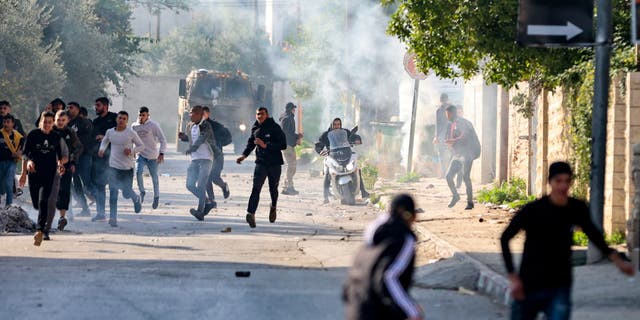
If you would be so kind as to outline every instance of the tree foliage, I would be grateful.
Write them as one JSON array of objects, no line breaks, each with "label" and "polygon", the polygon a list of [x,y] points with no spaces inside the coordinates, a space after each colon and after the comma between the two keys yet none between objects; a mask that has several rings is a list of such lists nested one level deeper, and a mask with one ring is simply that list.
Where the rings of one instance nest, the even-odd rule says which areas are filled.
[{"label": "tree foliage", "polygon": [[181,28],[177,28],[161,41],[157,42],[148,42],[143,45],[144,52],[140,61],[140,72],[147,74],[172,74],[185,75],[193,69],[202,68],[226,72],[233,72],[240,70],[253,76],[259,76],[270,77],[272,74],[268,58],[270,46],[267,36],[263,31],[257,31],[243,20],[230,18],[223,21],[218,21],[208,16],[198,16],[189,24]]},{"label": "tree foliage", "polygon": [[9,100],[14,107],[12,111],[20,117],[32,117],[36,114],[38,104],[44,99],[58,94],[61,90],[66,79],[66,74],[59,59],[60,47],[60,42],[54,41],[47,43],[43,42],[43,27],[50,22],[52,17],[50,10],[40,5],[34,0],[27,1],[19,0],[0,0],[0,44],[0,62],[4,67],[4,71],[0,75],[0,99]]},{"label": "tree foliage", "polygon": [[[565,72],[573,67],[591,61],[594,52],[589,48],[558,49],[521,47],[516,43],[518,2],[514,0],[469,0],[465,1],[443,0],[381,0],[384,5],[400,3],[388,27],[388,32],[403,41],[418,56],[418,65],[421,70],[432,71],[439,76],[449,78],[461,76],[467,79],[481,73],[487,81],[511,87],[520,81],[539,79],[545,87],[555,87],[564,76]],[[629,10],[628,1],[614,0],[615,43],[618,48],[629,48]]]}]

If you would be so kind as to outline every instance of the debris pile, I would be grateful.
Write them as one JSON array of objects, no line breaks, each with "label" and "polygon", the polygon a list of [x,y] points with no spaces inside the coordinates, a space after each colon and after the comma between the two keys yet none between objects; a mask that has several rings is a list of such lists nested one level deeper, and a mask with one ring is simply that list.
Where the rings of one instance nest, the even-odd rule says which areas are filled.
[{"label": "debris pile", "polygon": [[19,207],[13,206],[8,207],[0,209],[0,233],[4,232],[11,233],[30,233],[35,232],[36,226],[35,222],[30,219],[26,211]]}]

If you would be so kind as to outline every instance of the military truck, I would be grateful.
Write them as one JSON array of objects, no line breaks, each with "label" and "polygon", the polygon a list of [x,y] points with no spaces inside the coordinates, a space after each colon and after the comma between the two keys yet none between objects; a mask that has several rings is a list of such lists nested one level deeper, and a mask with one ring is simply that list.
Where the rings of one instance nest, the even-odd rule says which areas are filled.
[{"label": "military truck", "polygon": [[[255,89],[253,84],[248,75],[239,71],[234,73],[213,71],[204,69],[192,70],[185,79],[181,79],[179,84],[178,119],[176,137],[179,132],[184,132],[190,120],[190,111],[192,107],[198,105],[207,106],[211,109],[212,117],[224,125],[231,131],[234,151],[237,155],[245,148],[252,124],[255,122],[255,109],[261,106],[270,107],[271,93],[266,90],[265,84],[258,84]],[[183,152],[188,148],[187,144],[176,139],[178,152]]]}]

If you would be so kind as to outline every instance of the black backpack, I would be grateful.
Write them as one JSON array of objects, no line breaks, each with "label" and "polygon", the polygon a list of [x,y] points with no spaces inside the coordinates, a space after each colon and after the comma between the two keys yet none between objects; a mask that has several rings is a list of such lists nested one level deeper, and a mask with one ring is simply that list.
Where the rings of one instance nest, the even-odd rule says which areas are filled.
[{"label": "black backpack", "polygon": [[214,134],[216,141],[217,142],[222,146],[226,146],[232,143],[232,136],[230,131],[220,123],[216,121],[213,121],[213,128]]}]

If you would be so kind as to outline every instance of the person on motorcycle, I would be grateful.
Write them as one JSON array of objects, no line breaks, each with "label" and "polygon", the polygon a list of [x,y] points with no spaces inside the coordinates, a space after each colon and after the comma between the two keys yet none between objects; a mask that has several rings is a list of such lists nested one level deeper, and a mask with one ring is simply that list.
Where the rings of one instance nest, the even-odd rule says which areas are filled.
[{"label": "person on motorcycle", "polygon": [[[335,118],[332,122],[331,127],[325,132],[320,136],[319,141],[316,145],[316,152],[322,155],[327,155],[329,151],[327,150],[331,150],[331,143],[329,137],[329,132],[336,130],[343,130],[345,131],[351,145],[358,145],[363,144],[360,135],[352,134],[350,130],[342,128],[342,120],[339,118]],[[327,168],[325,168],[324,189],[324,204],[329,203],[329,199],[331,179]],[[362,177],[361,170],[359,170],[360,184],[360,189],[363,200],[369,197],[369,193],[365,189]]]}]

